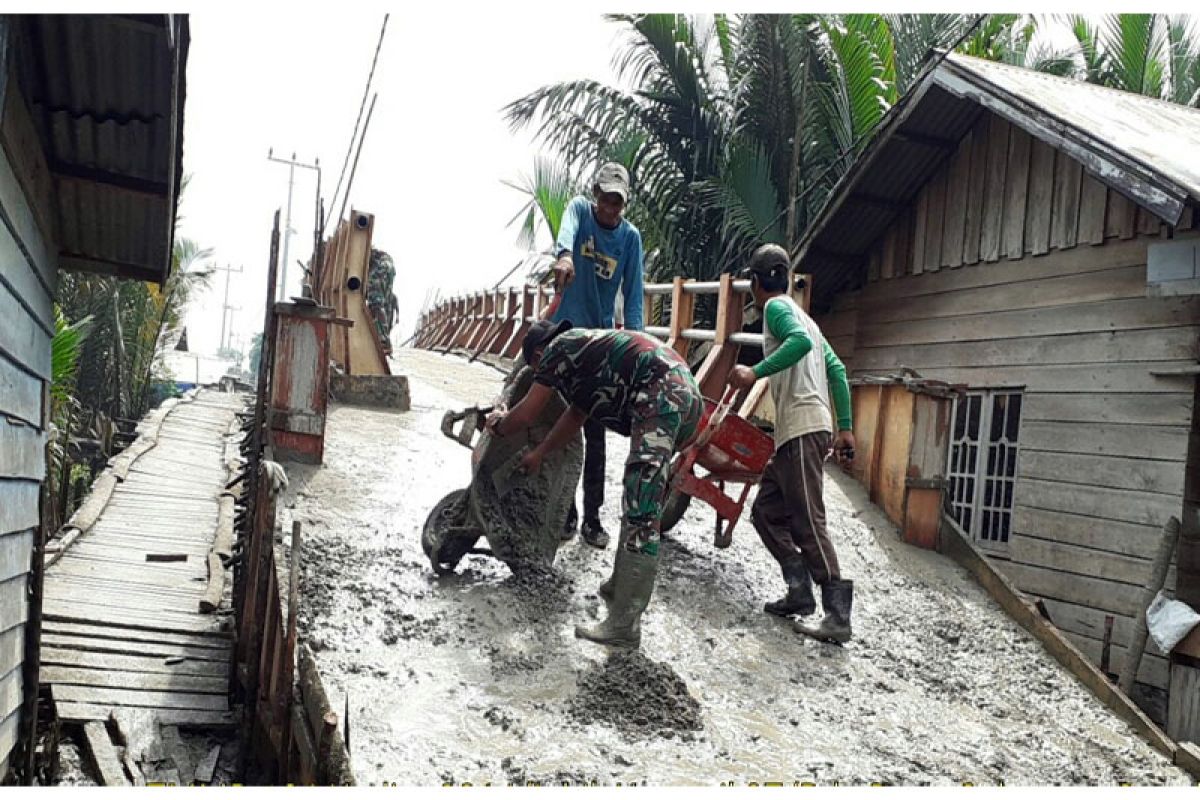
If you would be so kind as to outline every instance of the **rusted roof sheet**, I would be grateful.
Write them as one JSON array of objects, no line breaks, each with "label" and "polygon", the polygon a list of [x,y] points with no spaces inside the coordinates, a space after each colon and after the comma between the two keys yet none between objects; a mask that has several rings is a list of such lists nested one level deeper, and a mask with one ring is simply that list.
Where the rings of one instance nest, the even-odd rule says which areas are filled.
[{"label": "rusted roof sheet", "polygon": [[15,16],[22,33],[18,46],[19,79],[54,182],[56,209],[55,230],[62,268],[104,272],[142,280],[163,281],[169,275],[177,198],[182,175],[182,119],[185,67],[189,37],[186,17],[159,15],[74,15]]},{"label": "rusted roof sheet", "polygon": [[874,136],[839,183],[794,252],[798,271],[814,275],[814,308],[824,309],[836,293],[861,281],[869,248],[914,200],[919,189],[931,178],[986,109],[1080,160],[1095,177],[1173,225],[1187,203],[1200,204],[1200,111],[1131,94],[951,53],[890,110]]}]

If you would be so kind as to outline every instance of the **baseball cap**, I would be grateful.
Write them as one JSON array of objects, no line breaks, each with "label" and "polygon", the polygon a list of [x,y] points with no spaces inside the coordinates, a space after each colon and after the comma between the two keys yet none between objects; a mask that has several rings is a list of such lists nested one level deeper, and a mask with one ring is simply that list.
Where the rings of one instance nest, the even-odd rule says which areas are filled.
[{"label": "baseball cap", "polygon": [[526,334],[522,343],[522,354],[526,364],[531,364],[534,351],[548,343],[554,338],[565,331],[571,329],[572,325],[569,320],[562,320],[556,323],[540,320],[533,323]]},{"label": "baseball cap", "polygon": [[594,181],[594,186],[604,193],[618,193],[624,201],[628,203],[630,187],[630,179],[629,174],[625,167],[615,162],[609,162],[600,167]]},{"label": "baseball cap", "polygon": [[739,277],[749,278],[753,272],[764,276],[779,277],[784,277],[791,268],[791,259],[786,249],[777,244],[764,244],[755,250],[746,266],[739,270]]}]

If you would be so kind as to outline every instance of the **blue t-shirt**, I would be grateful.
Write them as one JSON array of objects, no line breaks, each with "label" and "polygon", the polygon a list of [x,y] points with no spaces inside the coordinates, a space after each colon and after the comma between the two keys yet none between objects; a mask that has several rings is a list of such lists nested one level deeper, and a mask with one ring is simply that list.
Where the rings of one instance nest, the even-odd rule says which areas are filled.
[{"label": "blue t-shirt", "polygon": [[630,330],[641,330],[643,326],[643,251],[640,231],[624,218],[614,230],[606,229],[597,222],[592,210],[592,203],[581,195],[572,200],[564,213],[556,245],[556,252],[572,251],[575,274],[574,280],[565,290],[553,321],[568,320],[577,328],[612,328],[616,294],[619,285],[624,294],[624,327]]}]

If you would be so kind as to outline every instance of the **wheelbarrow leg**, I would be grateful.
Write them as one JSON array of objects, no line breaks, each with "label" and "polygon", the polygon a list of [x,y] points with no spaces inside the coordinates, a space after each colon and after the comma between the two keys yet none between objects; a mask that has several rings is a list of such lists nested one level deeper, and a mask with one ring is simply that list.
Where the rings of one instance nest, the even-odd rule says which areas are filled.
[{"label": "wheelbarrow leg", "polygon": [[732,533],[744,509],[745,502],[750,489],[753,484],[745,483],[735,506],[736,511],[728,520],[722,532],[721,525],[722,519],[718,513],[717,527],[714,538],[714,546],[720,549],[728,548],[732,542]]}]

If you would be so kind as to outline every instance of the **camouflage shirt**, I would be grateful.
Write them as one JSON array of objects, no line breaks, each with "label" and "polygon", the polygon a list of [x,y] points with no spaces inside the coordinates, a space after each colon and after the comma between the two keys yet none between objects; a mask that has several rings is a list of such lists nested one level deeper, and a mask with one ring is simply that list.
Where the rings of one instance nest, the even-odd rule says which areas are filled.
[{"label": "camouflage shirt", "polygon": [[634,408],[650,399],[647,390],[653,390],[673,371],[687,373],[683,379],[695,384],[685,361],[663,343],[650,335],[628,330],[571,329],[560,334],[545,348],[535,372],[535,381],[559,391],[568,402],[584,410],[593,419],[621,435],[630,436]]},{"label": "camouflage shirt", "polygon": [[372,248],[370,258],[367,285],[367,301],[370,306],[382,307],[386,312],[392,292],[395,275],[395,269],[393,260],[386,252]]}]

